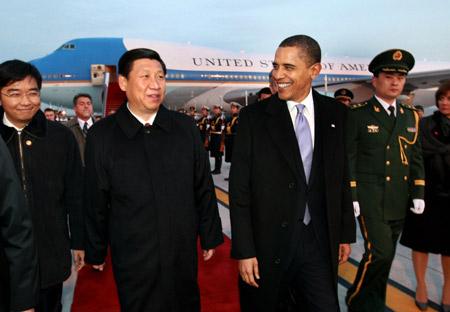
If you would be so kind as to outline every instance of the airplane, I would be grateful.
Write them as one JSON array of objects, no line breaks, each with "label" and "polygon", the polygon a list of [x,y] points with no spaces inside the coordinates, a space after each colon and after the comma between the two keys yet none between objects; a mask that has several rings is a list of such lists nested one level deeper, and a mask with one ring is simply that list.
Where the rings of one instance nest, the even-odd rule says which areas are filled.
[{"label": "airplane", "polygon": [[[243,106],[255,101],[256,92],[263,87],[268,86],[270,72],[272,68],[273,55],[262,55],[233,52],[196,45],[123,38],[78,38],[66,42],[49,55],[31,61],[41,72],[43,79],[43,86],[41,94],[42,101],[51,106],[72,108],[72,100],[74,95],[81,92],[90,94],[93,98],[94,112],[106,115],[115,110],[127,99],[117,84],[117,63],[122,53],[135,48],[149,48],[159,52],[167,67],[167,88],[165,102],[166,107],[175,110],[193,106],[198,110],[205,105],[210,107],[216,104],[222,105],[228,111],[230,101],[239,101]],[[352,90],[355,95],[354,103],[370,98],[373,91],[370,84],[371,74],[368,70],[368,64],[370,60],[361,58],[327,58],[322,59],[322,71],[312,85],[321,92],[331,96],[337,88],[346,87]],[[441,82],[450,79],[450,63],[436,62],[416,62],[416,66],[408,76],[405,92],[415,91],[417,102],[425,106],[434,106],[431,94]]]}]

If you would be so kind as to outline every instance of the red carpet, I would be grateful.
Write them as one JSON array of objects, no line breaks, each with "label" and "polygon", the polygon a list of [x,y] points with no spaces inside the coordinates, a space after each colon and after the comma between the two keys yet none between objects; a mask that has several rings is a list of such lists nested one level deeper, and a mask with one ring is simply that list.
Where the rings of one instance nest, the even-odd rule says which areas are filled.
[{"label": "red carpet", "polygon": [[[201,296],[202,312],[235,312],[239,311],[237,280],[238,275],[236,262],[230,258],[230,240],[224,236],[226,242],[216,249],[216,253],[212,259],[207,262],[203,262],[200,249],[199,252],[199,281]],[[116,312],[120,311],[112,272],[110,259],[108,257],[104,272],[98,272],[88,267],[85,268],[79,273],[74,295],[72,307],[72,312]]]}]

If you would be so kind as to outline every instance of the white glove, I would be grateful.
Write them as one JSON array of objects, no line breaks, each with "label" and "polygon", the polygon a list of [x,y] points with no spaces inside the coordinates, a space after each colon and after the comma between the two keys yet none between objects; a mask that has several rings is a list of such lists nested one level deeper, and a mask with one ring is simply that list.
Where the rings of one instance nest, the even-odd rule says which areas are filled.
[{"label": "white glove", "polygon": [[360,206],[358,201],[353,201],[354,215],[356,217],[358,217],[360,214]]},{"label": "white glove", "polygon": [[425,206],[425,201],[422,199],[413,199],[413,206],[415,206],[410,208],[410,209],[413,213],[418,214],[422,214],[424,212]]}]

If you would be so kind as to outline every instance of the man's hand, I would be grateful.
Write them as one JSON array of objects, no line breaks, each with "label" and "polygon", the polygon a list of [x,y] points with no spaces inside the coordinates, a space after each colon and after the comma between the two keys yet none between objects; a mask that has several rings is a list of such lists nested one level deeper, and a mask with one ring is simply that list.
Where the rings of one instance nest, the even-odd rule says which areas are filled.
[{"label": "man's hand", "polygon": [[103,263],[99,265],[92,265],[92,268],[95,270],[102,272],[104,269],[105,263]]},{"label": "man's hand", "polygon": [[206,261],[210,260],[213,256],[215,252],[215,249],[210,249],[208,250],[203,250],[203,257],[204,261]]},{"label": "man's hand", "polygon": [[250,285],[251,286],[258,288],[259,286],[256,281],[260,279],[259,273],[258,262],[256,257],[252,258],[238,260],[238,267],[240,275],[244,282]]},{"label": "man's hand", "polygon": [[84,259],[85,255],[85,251],[83,250],[73,250],[73,259],[75,266],[75,268],[77,272],[81,270],[84,266],[85,264]]},{"label": "man's hand", "polygon": [[340,244],[339,247],[339,264],[345,263],[348,259],[350,255],[351,251],[351,247],[350,244]]},{"label": "man's hand", "polygon": [[359,202],[357,201],[353,201],[354,215],[356,217],[358,217],[360,214],[360,209]]},{"label": "man's hand", "polygon": [[415,206],[410,208],[410,209],[413,213],[418,214],[422,214],[424,212],[425,206],[425,201],[422,199],[413,199],[413,206]]}]

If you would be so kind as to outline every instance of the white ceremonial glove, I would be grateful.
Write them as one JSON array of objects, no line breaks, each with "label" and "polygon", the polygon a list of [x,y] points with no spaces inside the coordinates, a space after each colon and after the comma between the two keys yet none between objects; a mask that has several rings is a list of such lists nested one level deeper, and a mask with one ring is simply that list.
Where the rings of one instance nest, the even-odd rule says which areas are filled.
[{"label": "white ceremonial glove", "polygon": [[413,213],[418,214],[422,214],[424,212],[425,206],[425,201],[422,199],[413,199],[413,206],[415,206],[410,208],[410,209]]},{"label": "white ceremonial glove", "polygon": [[356,217],[358,217],[360,214],[360,206],[358,201],[353,201],[354,215]]}]

